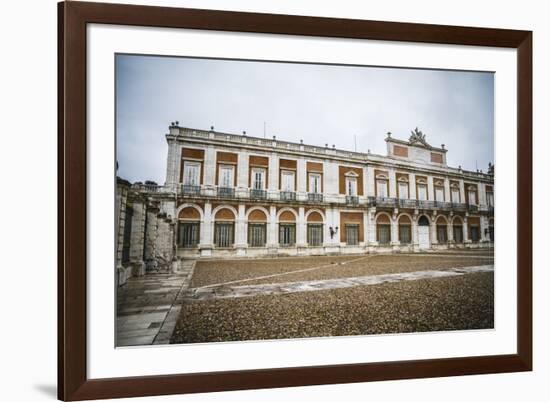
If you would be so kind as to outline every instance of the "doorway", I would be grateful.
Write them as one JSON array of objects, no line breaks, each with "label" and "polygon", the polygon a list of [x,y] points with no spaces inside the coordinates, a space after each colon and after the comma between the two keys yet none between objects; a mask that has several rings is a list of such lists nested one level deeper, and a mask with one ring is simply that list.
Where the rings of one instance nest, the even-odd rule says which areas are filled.
[{"label": "doorway", "polygon": [[430,248],[430,232],[429,221],[426,216],[421,216],[418,222],[418,232],[419,250],[425,250]]}]

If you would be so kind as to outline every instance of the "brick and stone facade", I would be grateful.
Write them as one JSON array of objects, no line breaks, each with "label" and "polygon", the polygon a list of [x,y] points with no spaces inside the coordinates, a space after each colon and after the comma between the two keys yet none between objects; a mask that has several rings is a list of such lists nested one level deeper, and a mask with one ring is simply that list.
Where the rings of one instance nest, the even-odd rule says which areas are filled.
[{"label": "brick and stone facade", "polygon": [[421,130],[415,129],[407,140],[396,139],[387,133],[387,155],[346,151],[327,146],[321,147],[268,139],[181,127],[173,124],[166,135],[168,148],[165,185],[129,183],[119,179],[117,189],[117,266],[120,284],[130,275],[142,275],[146,272],[174,269],[178,259],[209,257],[242,257],[400,252],[460,248],[494,247],[494,166],[485,174],[447,166],[447,148],[430,146]]}]

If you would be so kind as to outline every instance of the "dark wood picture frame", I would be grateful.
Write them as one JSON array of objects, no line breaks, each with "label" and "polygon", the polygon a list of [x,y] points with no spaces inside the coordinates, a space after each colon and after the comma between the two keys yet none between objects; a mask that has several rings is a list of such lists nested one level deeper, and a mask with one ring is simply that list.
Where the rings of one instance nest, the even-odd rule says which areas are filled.
[{"label": "dark wood picture frame", "polygon": [[[58,3],[58,398],[64,400],[77,400],[297,386],[492,373],[532,371],[532,33],[525,31],[417,24],[219,11],[95,3],[72,2]],[[87,207],[86,164],[86,26],[90,23],[280,34],[497,47],[517,49],[517,178],[522,187],[517,193],[518,262],[517,267],[517,354],[390,362],[303,367],[120,378],[88,379],[86,369],[87,356],[86,323],[86,257],[87,253],[86,214]]]}]

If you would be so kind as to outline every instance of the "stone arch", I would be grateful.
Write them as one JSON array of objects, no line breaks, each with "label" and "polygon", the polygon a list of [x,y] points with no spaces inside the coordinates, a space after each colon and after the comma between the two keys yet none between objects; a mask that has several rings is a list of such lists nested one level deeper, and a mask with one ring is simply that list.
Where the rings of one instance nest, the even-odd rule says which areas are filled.
[{"label": "stone arch", "polygon": [[[298,217],[298,216],[295,210],[291,208],[286,207],[279,210],[277,214],[277,220],[279,221],[283,220],[290,221],[296,221]],[[292,215],[292,219],[291,220],[290,214]]]},{"label": "stone arch", "polygon": [[[375,221],[378,225],[378,223],[385,224],[390,224],[392,219],[391,220],[391,216],[388,213],[384,212],[379,212],[375,217]],[[383,219],[379,219],[382,217],[384,217]]]},{"label": "stone arch", "polygon": [[236,210],[234,207],[227,205],[220,205],[213,210],[212,214],[214,218],[214,221],[225,220],[227,220],[234,221],[238,215]]},{"label": "stone arch", "polygon": [[247,220],[251,220],[251,215],[258,216],[258,212],[262,212],[264,213],[266,222],[268,220],[270,215],[269,211],[265,208],[261,206],[256,206],[249,208],[246,213],[246,216]]},{"label": "stone arch", "polygon": [[181,220],[192,220],[196,221],[201,219],[201,216],[199,212],[196,208],[191,207],[188,207],[181,209],[178,215],[178,219]]},{"label": "stone arch", "polygon": [[256,208],[252,210],[247,214],[247,218],[248,222],[260,222],[264,223],[267,222],[267,216],[265,212],[261,209],[260,208]]},{"label": "stone arch", "polygon": [[283,211],[279,216],[278,221],[281,222],[296,222],[296,216],[289,211]]},{"label": "stone arch", "polygon": [[408,213],[403,213],[398,216],[397,220],[398,224],[398,232],[397,234],[400,244],[404,245],[411,244],[412,240],[412,224],[413,220]]},{"label": "stone arch", "polygon": [[178,219],[183,219],[181,218],[180,218],[180,214],[187,208],[191,208],[197,211],[199,215],[199,219],[202,221],[204,217],[202,208],[198,205],[196,204],[186,203],[181,205],[177,208],[176,215]]},{"label": "stone arch", "polygon": [[[413,219],[410,215],[410,214],[404,212],[400,214],[399,214],[397,218],[398,223],[401,224],[411,224],[412,226]],[[406,219],[403,219],[404,218]]]},{"label": "stone arch", "polygon": [[455,225],[461,225],[463,224],[463,220],[460,216],[456,215],[452,220],[452,224]]},{"label": "stone arch", "polygon": [[430,224],[430,218],[423,214],[421,215],[419,215],[417,222],[418,225],[421,226],[429,226]]},{"label": "stone arch", "polygon": [[436,225],[447,225],[448,223],[448,218],[443,215],[438,215],[435,221]]},{"label": "stone arch", "polygon": [[325,218],[324,214],[321,210],[317,209],[310,209],[310,210],[306,212],[305,216],[306,220],[306,222],[319,222],[323,223],[325,222]]},{"label": "stone arch", "polygon": [[376,239],[380,245],[385,246],[389,246],[392,240],[393,235],[392,234],[391,225],[390,227],[392,221],[391,217],[388,213],[384,212],[380,212],[375,216],[376,232]]},{"label": "stone arch", "polygon": [[238,215],[239,217],[239,214],[233,205],[222,205],[224,204],[218,206],[212,210],[212,214],[213,220],[215,220],[217,213],[222,209],[227,209],[233,212],[234,220]]}]

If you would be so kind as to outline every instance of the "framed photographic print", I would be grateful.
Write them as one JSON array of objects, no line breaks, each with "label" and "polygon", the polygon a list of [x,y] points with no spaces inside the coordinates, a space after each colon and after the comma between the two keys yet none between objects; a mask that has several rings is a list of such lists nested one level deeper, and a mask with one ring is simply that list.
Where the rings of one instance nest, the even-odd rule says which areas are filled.
[{"label": "framed photographic print", "polygon": [[76,400],[522,371],[532,369],[532,155],[532,32],[525,31],[79,2],[59,2],[59,399]]}]

